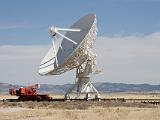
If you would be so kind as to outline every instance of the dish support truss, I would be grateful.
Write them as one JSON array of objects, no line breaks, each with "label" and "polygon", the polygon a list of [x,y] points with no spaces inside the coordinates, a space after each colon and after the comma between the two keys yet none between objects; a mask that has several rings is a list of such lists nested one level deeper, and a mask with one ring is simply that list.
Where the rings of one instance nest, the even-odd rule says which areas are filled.
[{"label": "dish support truss", "polygon": [[90,30],[86,36],[85,36],[84,40],[80,43],[79,47],[75,49],[74,54],[70,54],[72,55],[68,57],[69,58],[65,60],[64,64],[60,65],[59,66],[56,70],[56,68],[52,71],[47,74],[56,75],[57,75],[61,74],[65,72],[73,69],[76,68],[82,64],[86,61],[88,57],[88,53],[89,49],[91,49],[93,46],[94,42],[96,38],[97,32],[97,22],[96,18]]},{"label": "dish support truss", "polygon": [[94,54],[90,52],[88,53],[90,53],[90,57],[82,64],[78,67],[77,66],[76,73],[76,80],[74,86],[66,92],[65,97],[65,99],[70,99],[70,95],[72,94],[76,94],[75,98],[79,98],[82,96],[80,95],[85,95],[85,99],[87,100],[92,99],[93,95],[95,95],[95,99],[101,100],[100,99],[100,95],[96,88],[93,85],[90,80],[91,74],[92,74],[92,70],[96,63],[95,62],[95,58],[96,58]]}]

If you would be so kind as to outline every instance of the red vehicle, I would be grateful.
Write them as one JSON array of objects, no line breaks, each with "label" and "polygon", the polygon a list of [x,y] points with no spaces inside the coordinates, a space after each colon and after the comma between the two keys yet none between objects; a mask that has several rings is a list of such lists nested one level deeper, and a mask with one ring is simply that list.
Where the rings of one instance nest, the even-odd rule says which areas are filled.
[{"label": "red vehicle", "polygon": [[51,101],[52,100],[52,96],[51,98],[48,94],[37,94],[37,90],[41,87],[40,86],[39,84],[37,84],[30,86],[26,87],[22,87],[17,90],[13,89],[9,89],[9,93],[10,95],[14,95],[19,96],[18,99],[20,101]]}]

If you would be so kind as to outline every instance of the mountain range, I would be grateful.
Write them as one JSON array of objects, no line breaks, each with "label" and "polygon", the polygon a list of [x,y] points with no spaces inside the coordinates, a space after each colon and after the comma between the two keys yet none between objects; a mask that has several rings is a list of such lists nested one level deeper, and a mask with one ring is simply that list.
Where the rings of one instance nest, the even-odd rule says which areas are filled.
[{"label": "mountain range", "polygon": [[[160,85],[143,84],[133,84],[117,83],[110,83],[100,82],[96,82],[98,83],[93,83],[93,84],[98,91],[102,93],[115,92],[147,92],[156,91],[160,91]],[[40,93],[55,93],[62,94],[66,92],[67,90],[73,86],[73,84],[56,85],[46,84],[41,84],[41,86],[39,90]],[[7,91],[11,88],[13,88],[18,89],[18,88],[23,86],[19,85],[16,85],[5,83],[0,83],[0,94],[4,94],[9,92]],[[23,87],[25,87],[24,85]]]}]

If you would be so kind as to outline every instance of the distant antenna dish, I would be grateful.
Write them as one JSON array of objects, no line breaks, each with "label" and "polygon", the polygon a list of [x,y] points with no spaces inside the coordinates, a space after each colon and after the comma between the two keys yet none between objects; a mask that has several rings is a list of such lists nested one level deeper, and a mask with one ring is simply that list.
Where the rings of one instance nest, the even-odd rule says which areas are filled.
[{"label": "distant antenna dish", "polygon": [[[50,33],[52,38],[53,38],[52,42],[52,46],[42,61],[39,68],[39,74],[42,75],[56,75],[61,74],[72,69],[76,68],[76,82],[73,88],[72,88],[66,93],[65,98],[69,97],[69,94],[75,91],[76,91],[77,95],[77,97],[84,93],[86,94],[86,98],[89,98],[91,92],[92,93],[96,93],[96,97],[100,97],[98,92],[91,83],[90,80],[90,74],[91,74],[93,70],[92,70],[96,63],[96,56],[91,50],[92,46],[93,48],[93,43],[96,37],[97,32],[96,19],[96,15],[94,14],[89,14],[83,17],[75,23],[68,29],[64,28],[52,27],[49,28],[49,33]],[[60,33],[62,32],[67,32],[64,34]]]}]

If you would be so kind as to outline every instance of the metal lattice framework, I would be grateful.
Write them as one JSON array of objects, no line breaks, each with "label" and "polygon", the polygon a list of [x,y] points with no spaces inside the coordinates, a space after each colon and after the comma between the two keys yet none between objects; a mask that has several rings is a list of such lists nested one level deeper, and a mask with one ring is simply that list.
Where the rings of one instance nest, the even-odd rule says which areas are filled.
[{"label": "metal lattice framework", "polygon": [[93,62],[94,65],[96,63],[95,54],[91,52],[91,48],[93,47],[94,41],[96,39],[97,31],[97,24],[96,17],[91,28],[87,34],[86,35],[84,39],[76,49],[71,55],[71,56],[67,57],[69,58],[65,60],[63,64],[58,66],[58,68],[56,68],[52,71],[47,74],[56,75],[63,73],[72,69],[76,68],[86,61],[87,59],[91,59]]}]

